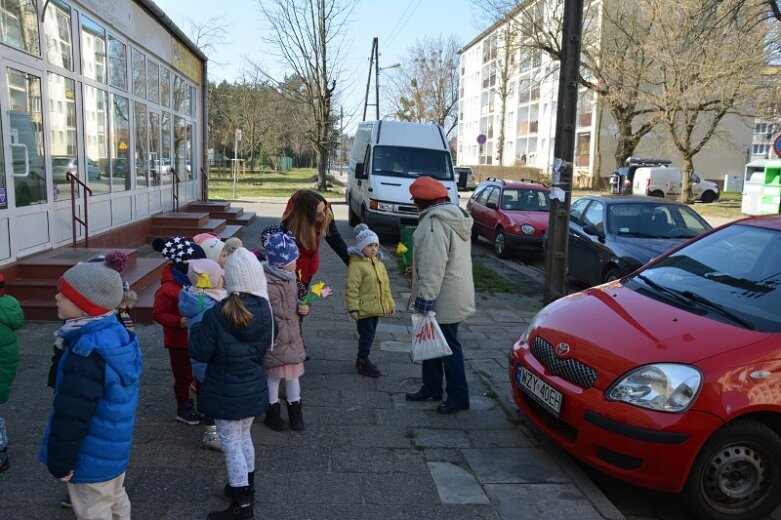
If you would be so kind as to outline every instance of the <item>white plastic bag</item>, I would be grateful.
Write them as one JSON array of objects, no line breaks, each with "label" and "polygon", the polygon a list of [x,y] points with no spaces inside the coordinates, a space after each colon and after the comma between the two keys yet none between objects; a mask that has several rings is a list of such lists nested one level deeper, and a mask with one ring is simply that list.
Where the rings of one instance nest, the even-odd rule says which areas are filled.
[{"label": "white plastic bag", "polygon": [[413,327],[412,334],[412,348],[410,355],[413,362],[420,362],[426,360],[452,355],[452,352],[435,318],[435,312],[430,312],[426,313],[412,313],[412,320]]}]

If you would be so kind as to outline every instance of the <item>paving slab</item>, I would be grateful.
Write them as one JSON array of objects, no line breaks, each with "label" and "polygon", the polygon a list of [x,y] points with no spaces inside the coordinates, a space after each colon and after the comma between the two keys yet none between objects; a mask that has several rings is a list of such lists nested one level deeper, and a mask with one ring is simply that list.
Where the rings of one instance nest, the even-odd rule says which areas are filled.
[{"label": "paving slab", "polygon": [[479,448],[481,449],[463,449],[465,458],[481,483],[488,484],[531,483],[563,483],[570,482],[569,478],[545,452],[536,448]]},{"label": "paving slab", "polygon": [[490,501],[480,485],[472,474],[453,464],[442,462],[429,462],[428,468],[437,488],[441,502],[445,504],[490,504]]}]

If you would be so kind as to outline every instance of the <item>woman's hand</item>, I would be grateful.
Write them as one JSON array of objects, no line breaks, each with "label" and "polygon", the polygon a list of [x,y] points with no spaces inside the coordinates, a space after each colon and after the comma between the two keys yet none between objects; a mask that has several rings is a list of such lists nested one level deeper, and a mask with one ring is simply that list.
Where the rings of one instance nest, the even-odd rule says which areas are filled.
[{"label": "woman's hand", "polygon": [[356,311],[352,311],[351,310],[350,315],[352,318],[352,319],[357,321],[358,319],[358,312]]},{"label": "woman's hand", "polygon": [[395,309],[391,309],[387,314],[389,316],[394,316],[395,314]]},{"label": "woman's hand", "polygon": [[306,316],[309,314],[310,310],[310,305],[306,304],[299,304],[298,307],[298,314],[301,316]]},{"label": "woman's hand", "polygon": [[63,477],[59,478],[58,480],[62,482],[70,482],[74,474],[73,470],[71,470],[68,474]]}]

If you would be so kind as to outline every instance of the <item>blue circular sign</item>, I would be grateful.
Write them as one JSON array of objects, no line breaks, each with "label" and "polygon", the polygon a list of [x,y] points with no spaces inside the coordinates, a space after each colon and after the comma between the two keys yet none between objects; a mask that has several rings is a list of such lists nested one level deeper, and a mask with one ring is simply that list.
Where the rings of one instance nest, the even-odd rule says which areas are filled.
[{"label": "blue circular sign", "polygon": [[779,134],[775,139],[773,143],[773,149],[776,155],[781,158],[781,134]]},{"label": "blue circular sign", "polygon": [[487,139],[487,138],[485,134],[479,134],[477,137],[477,143],[482,145],[483,143],[484,145]]}]

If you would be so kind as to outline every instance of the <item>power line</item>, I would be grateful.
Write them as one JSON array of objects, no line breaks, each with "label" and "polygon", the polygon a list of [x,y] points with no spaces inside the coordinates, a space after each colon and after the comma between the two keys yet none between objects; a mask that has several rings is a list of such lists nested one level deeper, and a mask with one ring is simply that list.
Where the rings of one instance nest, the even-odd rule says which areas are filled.
[{"label": "power line", "polygon": [[397,31],[389,37],[389,41],[387,45],[391,46],[395,39],[401,32],[403,28],[415,13],[421,2],[421,0],[417,0],[415,7],[411,11],[405,20],[403,24],[399,25],[399,27]]}]

